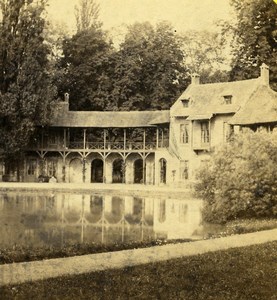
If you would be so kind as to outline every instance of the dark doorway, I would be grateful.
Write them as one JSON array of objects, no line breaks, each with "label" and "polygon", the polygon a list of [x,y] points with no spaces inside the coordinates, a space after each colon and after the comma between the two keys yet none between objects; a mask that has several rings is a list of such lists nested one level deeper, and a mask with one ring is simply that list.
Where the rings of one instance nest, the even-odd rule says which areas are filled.
[{"label": "dark doorway", "polygon": [[96,159],[92,161],[91,166],[91,182],[94,183],[103,183],[103,160],[99,159]]},{"label": "dark doorway", "polygon": [[134,163],[134,183],[143,183],[143,160],[141,159],[137,159]]},{"label": "dark doorway", "polygon": [[162,158],[161,160],[160,158],[160,183],[166,184],[166,160]]},{"label": "dark doorway", "polygon": [[119,159],[114,160],[113,164],[112,181],[114,183],[123,183],[124,179],[124,164],[123,159],[117,158]]}]

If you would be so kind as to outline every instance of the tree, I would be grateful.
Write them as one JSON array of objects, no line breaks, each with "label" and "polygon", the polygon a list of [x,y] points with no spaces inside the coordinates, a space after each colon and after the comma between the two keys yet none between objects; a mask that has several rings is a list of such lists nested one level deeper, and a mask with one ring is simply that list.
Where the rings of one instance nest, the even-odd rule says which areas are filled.
[{"label": "tree", "polygon": [[238,218],[250,218],[273,217],[277,217],[277,171],[276,167],[277,161],[277,133],[257,132],[246,132],[236,136],[233,141],[213,153],[209,165],[199,171],[198,178],[198,183],[196,186],[196,190],[199,196],[203,198],[204,202],[203,217],[205,221],[216,223],[221,223]]},{"label": "tree", "polygon": [[64,93],[69,92],[70,96],[70,109],[75,110],[102,110],[106,107],[107,93],[111,87],[107,75],[110,69],[110,62],[109,58],[113,50],[111,42],[107,40],[106,33],[99,27],[93,26],[85,30],[78,32],[71,38],[66,38],[63,42],[63,56],[59,63],[59,68],[62,75],[58,82],[59,94],[61,98]]},{"label": "tree", "polygon": [[154,27],[148,23],[137,23],[129,27],[124,42],[120,45],[120,49],[115,55],[115,71],[113,79],[114,83],[114,87],[110,102],[115,110],[144,110],[167,109],[170,107],[180,93],[185,87],[188,82],[188,73],[183,63],[184,55],[181,49],[182,42],[180,38],[174,31],[171,25],[165,22],[161,22]]},{"label": "tree", "polygon": [[270,78],[272,86],[276,91],[277,87],[277,4],[271,0],[259,0],[255,1],[249,0],[232,0],[230,2],[234,9],[237,17],[237,20],[235,24],[225,24],[224,31],[232,32],[233,36],[233,40],[232,41],[234,58],[232,62],[231,80],[246,79],[259,76],[257,67],[264,63],[270,66],[271,71],[272,70]]},{"label": "tree", "polygon": [[183,53],[181,49],[181,40],[174,32],[171,26],[166,23],[160,23],[154,28],[148,23],[130,25],[125,38],[118,51],[114,49],[101,28],[93,26],[86,30],[79,32],[70,39],[64,40],[64,56],[61,61],[61,66],[66,71],[60,86],[60,93],[69,92],[71,96],[70,108],[76,110],[143,110],[168,109],[184,89],[188,81],[186,69],[183,64]]},{"label": "tree", "polygon": [[220,82],[228,81],[229,76],[228,72],[230,67],[227,57],[223,41],[221,37],[218,33],[212,32],[206,30],[200,31],[188,31],[182,34],[183,45],[183,49],[185,56],[185,64],[191,74],[195,73],[199,74],[201,79],[201,83],[205,83]]},{"label": "tree", "polygon": [[42,0],[35,2],[31,0],[27,1],[0,0],[0,5],[2,16],[2,22],[0,25],[0,148],[4,149],[6,154],[13,154],[18,152],[24,148],[29,142],[35,131],[37,125],[45,125],[50,121],[52,102],[54,98],[55,90],[51,82],[51,75],[48,71],[48,60],[49,48],[44,42],[43,34],[45,23],[43,16],[45,9],[46,1]]},{"label": "tree", "polygon": [[89,29],[90,27],[100,25],[98,22],[99,13],[100,9],[99,5],[96,1],[92,0],[79,0],[79,6],[75,6],[75,14],[77,29],[78,32]]}]

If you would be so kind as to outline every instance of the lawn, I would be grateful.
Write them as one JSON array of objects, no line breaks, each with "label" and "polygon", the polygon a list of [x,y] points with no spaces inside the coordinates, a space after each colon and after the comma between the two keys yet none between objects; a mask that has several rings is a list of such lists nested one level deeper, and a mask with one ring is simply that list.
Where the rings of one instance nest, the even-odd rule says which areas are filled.
[{"label": "lawn", "polygon": [[209,253],[202,255],[173,260],[117,270],[111,270],[69,277],[64,277],[2,288],[0,291],[1,299],[106,299],[206,299],[220,300],[233,299],[254,299],[277,300],[277,241],[266,244]]}]

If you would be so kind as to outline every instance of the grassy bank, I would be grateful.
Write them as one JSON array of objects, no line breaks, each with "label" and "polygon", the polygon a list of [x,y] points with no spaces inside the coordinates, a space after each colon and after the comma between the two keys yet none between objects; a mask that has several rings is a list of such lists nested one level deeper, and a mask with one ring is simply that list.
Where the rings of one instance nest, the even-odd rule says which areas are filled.
[{"label": "grassy bank", "polygon": [[89,243],[65,245],[61,248],[49,247],[22,247],[17,245],[12,248],[4,248],[0,249],[0,264],[34,261],[46,259],[58,258],[75,256],[98,253],[110,252],[130,249],[143,248],[154,246],[164,245],[170,243],[174,243],[187,242],[192,241],[189,239],[182,239],[178,240],[161,240],[138,242],[109,244],[111,245]]},{"label": "grassy bank", "polygon": [[239,219],[232,221],[229,222],[224,225],[207,224],[207,230],[206,238],[215,238],[233,235],[237,234],[241,234],[255,232],[277,228],[277,217],[276,219],[272,219],[268,218],[270,219]]},{"label": "grassy bank", "polygon": [[215,252],[191,257],[135,267],[118,270],[114,270],[69,277],[65,277],[1,288],[0,293],[3,299],[130,299],[211,299],[215,300],[238,299],[243,300],[256,299],[263,300],[276,299],[277,291],[277,241],[261,245]]},{"label": "grassy bank", "polygon": [[[34,261],[39,260],[55,258],[69,257],[73,256],[116,251],[139,248],[144,248],[148,247],[173,243],[187,242],[192,241],[189,239],[182,239],[178,240],[161,240],[149,241],[112,244],[108,245],[91,243],[75,244],[65,245],[61,248],[49,247],[23,247],[16,245],[11,248],[0,248],[0,264]],[[252,219],[254,220],[238,220],[228,223],[223,227],[218,228],[218,225],[209,225],[206,233],[203,233],[205,239],[220,237],[259,231],[277,228],[277,219],[272,219],[258,220]]]}]

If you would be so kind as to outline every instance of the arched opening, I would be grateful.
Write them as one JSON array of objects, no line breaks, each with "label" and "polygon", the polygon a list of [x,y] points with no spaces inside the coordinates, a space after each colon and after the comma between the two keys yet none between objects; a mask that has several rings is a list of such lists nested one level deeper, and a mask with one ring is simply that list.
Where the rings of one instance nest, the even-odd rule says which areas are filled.
[{"label": "arched opening", "polygon": [[112,182],[115,183],[123,183],[124,179],[124,164],[123,159],[119,158],[113,161],[112,179]]},{"label": "arched opening", "polygon": [[69,169],[69,181],[72,183],[82,183],[83,181],[83,165],[81,159],[75,158],[70,162]]},{"label": "arched opening", "polygon": [[137,159],[134,163],[134,183],[143,183],[143,160],[141,159]]},{"label": "arched opening", "polygon": [[94,159],[91,164],[91,182],[94,183],[103,183],[103,160],[99,159]]},{"label": "arched opening", "polygon": [[166,160],[162,158],[161,160],[160,158],[160,183],[166,184],[166,168],[167,168],[166,164],[167,164]]}]

